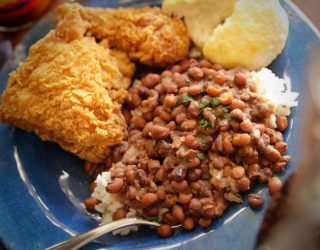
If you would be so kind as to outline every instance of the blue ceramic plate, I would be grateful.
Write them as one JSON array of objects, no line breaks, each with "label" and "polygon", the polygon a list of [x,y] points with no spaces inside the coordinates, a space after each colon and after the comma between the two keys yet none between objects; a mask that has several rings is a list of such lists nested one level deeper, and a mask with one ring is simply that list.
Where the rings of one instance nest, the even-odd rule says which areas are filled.
[{"label": "blue ceramic plate", "polygon": [[[3,243],[8,249],[42,249],[70,237],[70,236],[90,229],[98,225],[97,220],[87,214],[81,201],[89,195],[88,187],[89,180],[82,170],[82,161],[59,148],[55,143],[43,142],[34,134],[0,124],[0,236]],[[266,207],[259,211],[249,209],[246,201],[242,204],[233,206],[208,229],[204,230],[199,228],[191,232],[176,231],[173,237],[166,239],[159,239],[153,230],[144,228],[126,237],[108,235],[102,240],[106,243],[92,243],[85,249],[173,249],[254,249],[256,238]],[[319,33],[297,8],[290,1],[281,1],[289,16],[290,22],[289,37],[284,51],[270,67],[277,75],[284,78],[291,83],[292,90],[300,92],[299,100],[303,98],[303,91],[305,75],[304,66],[315,45],[319,39]],[[293,110],[290,121],[290,125],[285,134],[285,138],[289,144],[289,154],[293,157],[291,162],[281,177],[284,181],[295,167],[301,112],[302,106]],[[16,51],[16,56],[21,59],[25,57],[30,46],[45,35],[53,25],[53,15],[49,15],[30,31]],[[120,4],[127,5],[159,4],[159,1],[95,1],[83,1],[83,5],[110,7],[116,6]],[[17,66],[15,61],[5,68],[0,75],[0,93],[5,87],[9,72]],[[268,202],[270,199],[265,187],[261,186],[255,191],[260,191]]]}]

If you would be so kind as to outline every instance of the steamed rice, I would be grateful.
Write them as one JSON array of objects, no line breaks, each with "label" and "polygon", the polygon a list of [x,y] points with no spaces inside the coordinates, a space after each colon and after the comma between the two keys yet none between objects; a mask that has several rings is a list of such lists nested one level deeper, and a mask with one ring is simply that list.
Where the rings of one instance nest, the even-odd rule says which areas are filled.
[{"label": "steamed rice", "polygon": [[265,97],[268,101],[268,102],[274,106],[276,115],[280,115],[289,116],[290,114],[290,109],[298,105],[298,103],[296,100],[299,94],[296,92],[291,92],[290,85],[283,79],[279,78],[270,70],[266,68],[262,68],[259,72],[251,72],[252,79],[256,85],[257,92]]},{"label": "steamed rice", "polygon": [[[109,193],[106,190],[107,185],[111,182],[111,173],[108,171],[104,172],[97,176],[95,182],[97,185],[93,192],[91,196],[101,201],[101,202],[94,207],[96,211],[102,214],[102,217],[100,225],[104,225],[113,221],[112,217],[117,210],[125,205],[125,202],[122,201],[118,195]],[[113,231],[113,236],[118,234],[122,235],[126,235],[130,233],[138,230],[138,226],[131,226],[124,228]],[[137,218],[139,213],[142,211],[138,211],[132,208],[130,208],[125,218]],[[166,208],[162,208],[159,212],[159,220],[162,221],[162,215],[170,210]]]},{"label": "steamed rice", "polygon": [[[97,185],[92,194],[92,198],[93,197],[101,201],[102,202],[95,206],[95,210],[102,214],[101,225],[109,223],[113,221],[112,217],[117,210],[118,209],[124,206],[124,203],[117,194],[112,194],[107,192],[106,189],[107,185],[111,182],[111,174],[108,170],[108,172],[104,172],[97,176],[95,182]],[[135,226],[132,226],[113,231],[113,234],[116,235],[116,234],[125,235],[132,231],[137,231],[139,227]],[[128,218],[136,218],[136,210],[130,208],[126,216]]]}]

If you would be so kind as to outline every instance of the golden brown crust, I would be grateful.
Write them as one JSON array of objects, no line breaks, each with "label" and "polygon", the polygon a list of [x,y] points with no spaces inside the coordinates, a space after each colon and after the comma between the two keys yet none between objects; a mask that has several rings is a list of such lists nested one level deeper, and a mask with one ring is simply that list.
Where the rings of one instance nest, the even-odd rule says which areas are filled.
[{"label": "golden brown crust", "polygon": [[[130,61],[128,57],[146,64],[161,66],[173,63],[186,57],[188,53],[189,39],[186,29],[180,20],[167,17],[157,8],[123,9],[115,10],[83,8],[79,5],[65,4],[58,8],[57,27],[31,48],[27,60],[14,71],[10,75],[7,87],[1,98],[0,111],[0,120],[7,123],[29,131],[33,131],[43,139],[56,142],[63,148],[91,162],[101,162],[109,153],[109,148],[122,140],[126,126],[124,118],[121,113],[121,106],[127,93],[135,67]],[[102,41],[98,44],[93,37],[83,37],[90,33]]]},{"label": "golden brown crust", "polygon": [[[81,29],[87,25],[80,20],[77,12],[73,12],[58,24],[57,29],[52,31],[41,40],[31,47],[28,58],[10,75],[7,87],[2,96],[0,108],[0,120],[7,123],[29,131],[33,131],[43,139],[56,142],[63,148],[91,162],[100,162],[108,156],[110,146],[120,143],[123,137],[126,125],[125,120],[121,113],[121,105],[127,92],[127,88],[134,70],[134,66],[125,55],[113,57],[110,50],[96,43],[95,39],[91,37],[83,37]],[[70,34],[63,22],[73,20],[72,15],[77,21],[78,29],[72,29]],[[128,66],[125,70],[123,62]]]},{"label": "golden brown crust", "polygon": [[144,64],[156,66],[165,66],[181,60],[187,57],[189,48],[189,37],[186,29],[182,21],[177,18],[171,18],[164,14],[160,9],[155,7],[129,8],[106,9],[98,8],[88,8],[75,4],[64,4],[58,7],[57,14],[57,20],[61,20],[68,12],[78,8],[84,21],[89,24],[86,34],[94,36],[99,39],[107,39],[111,47],[121,50],[128,53],[130,58]]}]

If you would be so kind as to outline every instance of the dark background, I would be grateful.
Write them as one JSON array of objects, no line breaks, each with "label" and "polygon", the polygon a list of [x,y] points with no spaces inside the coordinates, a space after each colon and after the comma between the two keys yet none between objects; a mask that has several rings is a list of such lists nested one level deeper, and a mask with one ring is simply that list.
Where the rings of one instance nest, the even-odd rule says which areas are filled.
[{"label": "dark background", "polygon": [[320,1],[318,0],[292,0],[292,2],[296,4],[306,15],[315,25],[319,30],[320,28],[320,13],[319,15],[320,9]]}]

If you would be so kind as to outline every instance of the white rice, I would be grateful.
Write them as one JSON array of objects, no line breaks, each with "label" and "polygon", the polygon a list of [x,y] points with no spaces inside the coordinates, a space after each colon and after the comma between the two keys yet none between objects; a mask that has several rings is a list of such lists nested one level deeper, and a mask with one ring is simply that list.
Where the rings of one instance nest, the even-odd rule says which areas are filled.
[{"label": "white rice", "polygon": [[[257,92],[265,97],[268,101],[268,102],[274,106],[276,115],[280,115],[289,116],[290,114],[290,109],[298,105],[298,101],[296,100],[299,94],[296,92],[291,92],[290,85],[283,79],[279,78],[270,70],[266,68],[262,68],[259,72],[252,72],[251,75],[253,82],[256,84]],[[271,124],[275,125],[275,116],[270,119]]]},{"label": "white rice", "polygon": [[[118,234],[122,235],[126,235],[130,233],[131,232],[137,231],[138,230],[138,226],[130,226],[125,228],[124,228],[113,231],[113,235],[117,235]],[[130,208],[126,216],[128,218],[135,218],[137,217],[136,213],[136,210],[135,210],[131,208]]]},{"label": "white rice", "polygon": [[[297,106],[298,102],[296,100],[298,96],[298,92],[291,92],[289,84],[283,79],[279,78],[270,70],[265,67],[258,72],[250,72],[251,78],[256,88],[258,93],[264,96],[267,100],[274,108],[275,114],[289,116],[291,108]],[[91,196],[98,199],[102,202],[95,206],[96,211],[100,212],[102,215],[101,225],[112,222],[112,218],[116,210],[124,206],[125,204],[118,195],[109,193],[106,190],[107,185],[111,180],[111,172],[104,172],[95,179],[97,186]],[[114,231],[113,234],[126,235],[133,231],[138,231],[138,226],[131,226],[129,227]],[[137,217],[139,212],[131,208],[125,217],[132,218]],[[269,121],[270,127],[276,128],[276,116],[271,114]],[[164,208],[160,210],[159,219],[161,220],[164,213],[168,211],[168,209]]]},{"label": "white rice", "polygon": [[[106,187],[111,180],[111,172],[104,172],[100,175],[98,175],[95,181],[97,185],[92,194],[92,197],[99,199],[102,202],[95,206],[95,210],[102,214],[101,224],[106,224],[112,222],[112,218],[115,212],[120,208],[124,206],[124,201],[123,203],[118,195],[109,193],[106,191]],[[113,232],[114,236],[116,234],[125,235],[132,231],[137,231],[139,227],[135,226],[132,226],[117,230]],[[125,217],[132,218],[136,217],[136,211],[130,208],[128,213]]]}]

